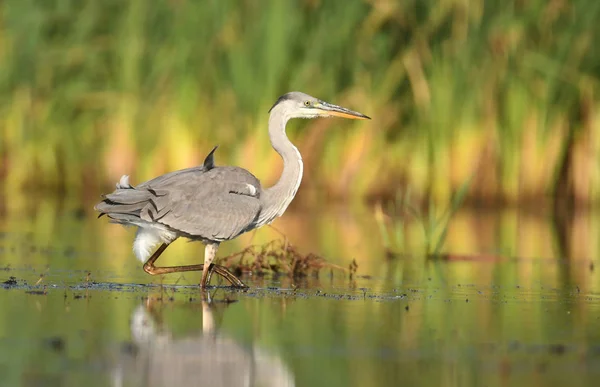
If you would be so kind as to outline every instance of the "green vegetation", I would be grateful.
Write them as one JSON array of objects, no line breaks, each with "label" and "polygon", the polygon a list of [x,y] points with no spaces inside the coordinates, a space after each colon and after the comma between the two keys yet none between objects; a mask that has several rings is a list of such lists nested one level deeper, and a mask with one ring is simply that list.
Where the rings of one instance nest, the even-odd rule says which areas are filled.
[{"label": "green vegetation", "polygon": [[[419,206],[414,204],[409,190],[404,194],[399,193],[395,201],[389,203],[385,213],[381,205],[376,207],[375,218],[382,239],[382,243],[388,256],[393,256],[397,254],[406,254],[412,251],[406,245],[407,234],[405,230],[415,223],[420,224],[422,231],[422,247],[418,254],[430,258],[439,258],[448,236],[449,225],[453,217],[461,207],[471,184],[471,178],[462,184],[451,200],[449,205],[445,210],[441,211],[433,200],[430,200],[427,210],[422,210]],[[409,238],[415,239],[414,235]]]},{"label": "green vegetation", "polygon": [[270,148],[266,131],[267,110],[279,94],[299,89],[326,100],[353,108],[374,117],[370,123],[322,120],[293,124],[289,132],[303,153],[311,179],[304,186],[324,188],[331,197],[394,198],[396,190],[409,185],[416,198],[446,202],[474,174],[467,200],[491,202],[529,200],[554,192],[585,202],[600,199],[600,138],[597,132],[600,51],[594,49],[600,38],[600,3],[595,0],[496,0],[318,1],[239,0],[183,1],[6,0],[0,6],[0,173],[7,191],[36,187],[94,194],[126,172],[137,182],[158,173],[199,163],[215,143],[220,145],[217,162],[243,165],[268,183],[276,179],[278,158]]}]

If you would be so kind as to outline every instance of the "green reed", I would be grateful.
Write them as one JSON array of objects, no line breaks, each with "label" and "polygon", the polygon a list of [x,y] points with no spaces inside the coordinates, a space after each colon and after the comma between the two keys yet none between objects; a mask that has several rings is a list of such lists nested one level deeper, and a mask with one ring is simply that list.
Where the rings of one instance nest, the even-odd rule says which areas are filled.
[{"label": "green reed", "polygon": [[374,121],[359,124],[337,120],[294,123],[288,131],[305,157],[312,184],[335,197],[391,199],[399,188],[410,184],[416,197],[448,202],[466,179],[475,174],[468,197],[481,201],[519,201],[556,191],[558,186],[567,187],[567,194],[588,202],[600,198],[600,139],[593,129],[597,123],[599,55],[595,47],[600,31],[595,25],[600,6],[595,0],[553,1],[376,1],[177,1],[7,0],[0,7],[0,173],[10,191],[34,187],[95,194],[125,172],[136,182],[158,173],[199,163],[214,145],[220,145],[217,161],[245,166],[267,182],[275,180],[279,161],[270,148],[266,131],[267,110],[279,94],[296,89],[371,115]]},{"label": "green reed", "polygon": [[[375,220],[382,240],[382,244],[388,255],[392,256],[400,254],[416,254],[435,259],[441,256],[448,234],[450,222],[463,204],[467,193],[473,180],[468,178],[458,189],[451,199],[448,206],[441,208],[432,197],[426,208],[422,209],[412,196],[412,192],[409,188],[404,192],[398,191],[397,196],[385,209],[380,206],[376,207],[375,214]],[[417,235],[413,232],[415,228],[420,228],[421,235]],[[409,245],[409,240],[413,241],[413,246]]]}]

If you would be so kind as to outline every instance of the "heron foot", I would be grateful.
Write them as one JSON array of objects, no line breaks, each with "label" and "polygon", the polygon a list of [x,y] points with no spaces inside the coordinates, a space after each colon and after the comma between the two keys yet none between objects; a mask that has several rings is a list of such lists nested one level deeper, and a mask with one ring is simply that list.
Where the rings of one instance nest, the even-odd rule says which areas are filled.
[{"label": "heron foot", "polygon": [[229,271],[226,267],[219,265],[213,264],[209,270],[207,281],[207,285],[210,282],[213,272],[215,272],[227,280],[233,287],[240,288],[248,288],[248,286],[244,284],[241,280]]},{"label": "heron foot", "polygon": [[[178,272],[195,271],[202,271],[205,265],[203,264],[184,266],[162,267],[157,267],[152,264],[147,263],[143,266],[143,270],[150,275],[156,275],[169,274]],[[233,287],[242,288],[249,288],[244,283],[233,274],[224,266],[213,264],[209,271],[209,274],[207,280],[207,284],[209,283],[213,272],[218,274],[229,282]]]}]

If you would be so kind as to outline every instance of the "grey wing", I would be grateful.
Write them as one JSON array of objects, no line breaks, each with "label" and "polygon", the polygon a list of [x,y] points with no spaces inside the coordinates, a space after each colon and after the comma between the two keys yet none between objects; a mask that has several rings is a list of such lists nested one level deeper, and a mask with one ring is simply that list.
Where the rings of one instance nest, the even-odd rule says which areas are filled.
[{"label": "grey wing", "polygon": [[185,174],[185,178],[169,179],[154,183],[149,182],[144,188],[152,192],[154,197],[141,211],[140,216],[141,220],[158,222],[189,235],[206,239],[219,241],[231,239],[244,232],[253,228],[261,210],[260,197],[261,189],[259,180],[243,168],[232,167],[218,167],[199,173]]},{"label": "grey wing", "polygon": [[100,214],[99,216],[107,215],[112,221],[117,223],[139,225],[147,223],[141,219],[140,215],[143,210],[156,199],[156,193],[150,188],[150,184],[160,187],[166,187],[179,181],[184,181],[188,180],[188,176],[194,176],[204,173],[208,170],[202,166],[171,172],[163,175],[134,187],[130,185],[128,176],[124,175],[116,185],[116,190],[109,194],[103,195],[104,199],[94,207]]}]

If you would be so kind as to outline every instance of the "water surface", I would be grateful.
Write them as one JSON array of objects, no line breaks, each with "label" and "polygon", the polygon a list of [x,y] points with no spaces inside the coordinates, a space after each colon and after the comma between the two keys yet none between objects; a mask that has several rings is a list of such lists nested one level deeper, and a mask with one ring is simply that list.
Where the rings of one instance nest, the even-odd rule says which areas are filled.
[{"label": "water surface", "polygon": [[[557,226],[548,216],[514,210],[487,212],[463,210],[452,219],[445,248],[448,260],[431,261],[423,257],[418,225],[407,222],[404,254],[393,256],[387,255],[372,211],[367,208],[293,211],[273,226],[223,245],[220,254],[227,255],[253,243],[261,244],[285,234],[300,251],[317,253],[345,268],[355,259],[358,264],[357,276],[350,278],[345,272],[324,270],[318,278],[303,279],[244,277],[251,290],[242,292],[218,286],[203,296],[196,286],[201,275],[195,273],[154,278],[145,274],[131,252],[132,231],[94,218],[87,204],[67,205],[48,200],[4,205],[0,218],[0,283],[0,303],[4,315],[0,320],[0,384],[32,386],[260,385],[287,386],[442,385],[446,386],[515,385],[592,385],[600,374],[600,297],[595,233],[599,218],[593,213],[578,214],[568,226]],[[202,258],[202,245],[178,241],[166,251],[161,264],[191,263]]]}]

